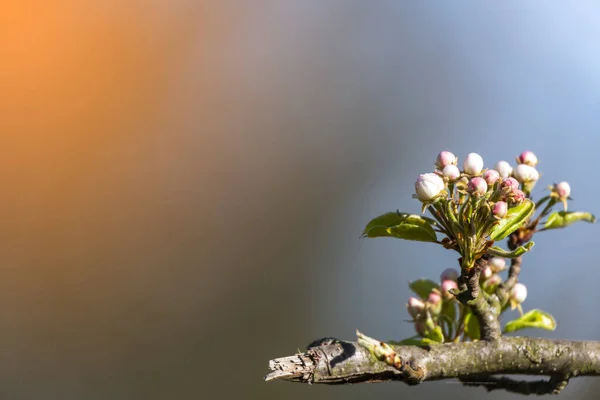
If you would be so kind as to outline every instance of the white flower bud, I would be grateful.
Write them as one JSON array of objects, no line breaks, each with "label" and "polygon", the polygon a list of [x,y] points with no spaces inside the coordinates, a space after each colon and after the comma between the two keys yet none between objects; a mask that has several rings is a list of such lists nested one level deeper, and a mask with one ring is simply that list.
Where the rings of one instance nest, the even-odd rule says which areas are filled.
[{"label": "white flower bud", "polygon": [[463,168],[464,172],[470,175],[479,175],[483,169],[484,162],[482,158],[479,154],[475,153],[471,153],[467,155],[467,156],[463,164]]},{"label": "white flower bud", "polygon": [[420,315],[422,314],[425,309],[425,305],[424,302],[414,297],[410,297],[408,301],[407,308],[408,311],[411,316],[416,319]]},{"label": "white flower bud", "polygon": [[456,165],[451,164],[446,166],[445,166],[442,171],[443,176],[449,180],[451,182],[453,182],[457,180],[460,176],[460,171]]},{"label": "white flower bud", "polygon": [[539,172],[533,167],[529,165],[525,164],[519,164],[513,172],[515,177],[519,182],[524,183],[532,183],[536,182],[539,178]]},{"label": "white flower bud", "polygon": [[480,276],[480,277],[484,279],[484,280],[490,278],[493,274],[491,267],[487,266],[481,271]]},{"label": "white flower bud", "polygon": [[555,193],[560,197],[558,198],[567,198],[570,196],[571,190],[570,186],[568,182],[563,181],[555,185],[554,189]]},{"label": "white flower bud", "polygon": [[489,260],[489,264],[492,269],[495,273],[502,271],[506,268],[506,261],[504,258],[500,257],[493,257]]},{"label": "white flower bud", "polygon": [[527,297],[527,289],[525,285],[520,283],[516,283],[510,292],[510,297],[515,303],[519,304],[524,302]]},{"label": "white flower bud", "polygon": [[510,164],[506,161],[500,161],[496,164],[495,168],[498,172],[501,178],[507,178],[512,174],[513,170],[513,169]]},{"label": "white flower bud", "polygon": [[429,201],[433,199],[439,195],[444,190],[445,186],[443,179],[435,173],[428,173],[420,175],[415,184],[416,193],[418,197],[422,202]]}]

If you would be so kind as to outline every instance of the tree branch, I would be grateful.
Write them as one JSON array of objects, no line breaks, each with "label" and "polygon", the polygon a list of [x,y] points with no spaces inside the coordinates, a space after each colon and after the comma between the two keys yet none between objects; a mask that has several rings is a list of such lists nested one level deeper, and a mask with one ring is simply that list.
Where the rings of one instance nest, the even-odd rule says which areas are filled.
[{"label": "tree branch", "polygon": [[480,272],[487,266],[488,261],[488,257],[484,256],[477,260],[474,267],[470,270],[468,275],[464,275],[464,271],[459,278],[458,284],[461,291],[456,293],[456,297],[462,304],[471,308],[479,323],[481,339],[490,341],[497,340],[501,337],[501,329],[498,315],[495,310],[489,303],[479,285]]},{"label": "tree branch", "polygon": [[[600,342],[557,340],[523,337],[502,337],[497,340],[439,344],[428,347],[406,346],[391,346],[400,361],[396,368],[376,359],[367,349],[355,342],[332,340],[308,349],[307,352],[269,361],[270,373],[264,377],[266,381],[280,379],[294,382],[332,384],[387,381],[398,380],[410,384],[416,384],[427,381],[457,378],[467,385],[485,387],[489,390],[502,389],[523,393],[556,393],[566,386],[569,378],[579,376],[600,376]],[[530,375],[550,376],[551,380],[525,383],[505,378],[494,378],[489,375],[507,375],[523,374]]]}]

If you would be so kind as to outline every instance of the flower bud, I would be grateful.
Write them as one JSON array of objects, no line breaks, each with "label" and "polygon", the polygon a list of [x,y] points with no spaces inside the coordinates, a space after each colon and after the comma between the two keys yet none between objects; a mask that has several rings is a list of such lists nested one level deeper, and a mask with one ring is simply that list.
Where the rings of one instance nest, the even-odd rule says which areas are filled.
[{"label": "flower bud", "polygon": [[441,289],[442,293],[445,297],[449,297],[449,290],[454,289],[458,289],[458,286],[456,281],[452,280],[444,280],[441,285]]},{"label": "flower bud", "polygon": [[554,186],[553,191],[554,192],[558,195],[558,197],[562,199],[567,198],[570,196],[571,190],[570,186],[568,182],[562,181]]},{"label": "flower bud", "polygon": [[538,160],[536,156],[533,152],[529,151],[523,151],[517,158],[518,163],[528,165],[532,167],[536,166],[538,162]]},{"label": "flower bud", "polygon": [[518,189],[514,190],[511,194],[510,193],[508,199],[510,204],[513,205],[518,205],[522,203],[525,199],[526,197],[524,192]]},{"label": "flower bud", "polygon": [[439,292],[435,291],[437,292],[431,292],[428,297],[427,302],[428,308],[429,306],[429,311],[434,315],[438,315],[441,313],[442,307],[442,298]]},{"label": "flower bud", "polygon": [[489,292],[493,292],[502,281],[502,278],[497,274],[493,274],[483,282],[482,286],[485,290]]},{"label": "flower bud", "polygon": [[513,169],[510,164],[506,161],[499,161],[496,165],[495,169],[497,170],[501,178],[507,178],[512,174],[513,170]]},{"label": "flower bud", "polygon": [[433,291],[429,294],[427,302],[432,304],[436,305],[440,303],[442,299],[440,294],[438,292],[434,291]]},{"label": "flower bud", "polygon": [[472,195],[476,197],[481,197],[485,195],[488,189],[486,181],[483,178],[479,177],[473,177],[469,182],[467,186],[467,191]]},{"label": "flower bud", "polygon": [[519,304],[524,302],[527,296],[527,290],[526,286],[520,283],[516,283],[510,292],[510,299],[516,303]]},{"label": "flower bud", "polygon": [[460,171],[456,165],[451,164],[446,166],[445,166],[442,171],[443,176],[449,180],[451,182],[453,182],[457,180],[460,176]]},{"label": "flower bud", "polygon": [[513,172],[515,177],[519,182],[524,183],[532,183],[536,182],[539,178],[539,172],[532,166],[525,164],[519,164]]},{"label": "flower bud", "polygon": [[509,178],[504,178],[500,186],[502,190],[506,193],[510,193],[514,191],[519,189],[519,182],[515,179],[511,177],[507,177]]},{"label": "flower bud", "polygon": [[480,274],[480,278],[483,278],[484,280],[490,278],[493,274],[493,272],[490,266],[486,266],[481,272]]},{"label": "flower bud", "polygon": [[507,213],[508,207],[507,203],[503,201],[499,201],[494,204],[492,211],[494,215],[495,216],[499,218],[503,218],[505,217]]},{"label": "flower bud", "polygon": [[414,297],[410,297],[408,301],[407,308],[408,311],[411,316],[415,319],[416,319],[422,314],[425,309],[425,304],[420,300]]},{"label": "flower bud", "polygon": [[443,151],[438,154],[438,155],[436,159],[436,163],[435,164],[439,170],[443,170],[446,166],[451,165],[456,165],[458,161],[458,160],[454,154],[448,151]]},{"label": "flower bud", "polygon": [[502,271],[506,268],[506,261],[504,258],[500,257],[492,257],[489,261],[489,265],[495,273]]},{"label": "flower bud", "polygon": [[499,172],[493,169],[488,169],[483,175],[483,177],[487,184],[491,186],[492,185],[500,178]]},{"label": "flower bud", "polygon": [[464,172],[470,175],[479,175],[483,168],[483,159],[479,154],[475,153],[470,153],[466,158],[463,164],[463,168]]},{"label": "flower bud", "polygon": [[448,280],[457,281],[458,277],[458,272],[453,268],[447,268],[441,273],[440,277],[440,281],[442,282]]},{"label": "flower bud", "polygon": [[445,186],[443,179],[435,173],[428,173],[420,175],[415,184],[415,189],[418,197],[422,202],[429,201],[440,195],[440,193],[444,190]]}]

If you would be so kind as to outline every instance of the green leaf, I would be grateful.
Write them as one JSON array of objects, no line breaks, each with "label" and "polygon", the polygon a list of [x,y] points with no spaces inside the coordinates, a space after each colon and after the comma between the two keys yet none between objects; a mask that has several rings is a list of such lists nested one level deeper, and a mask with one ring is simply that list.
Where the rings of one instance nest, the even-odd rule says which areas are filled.
[{"label": "green leaf", "polygon": [[527,328],[536,328],[549,330],[553,331],[556,327],[556,322],[552,315],[543,311],[538,309],[534,309],[524,314],[518,319],[510,321],[505,325],[504,332],[508,333]]},{"label": "green leaf", "polygon": [[544,230],[552,229],[563,228],[575,222],[584,221],[590,223],[595,223],[596,219],[594,215],[590,213],[582,212],[576,212],[558,211],[550,214],[543,228]]},{"label": "green leaf", "polygon": [[435,282],[430,280],[424,279],[420,279],[409,283],[409,288],[421,298],[426,300],[433,289],[440,289],[440,286]]},{"label": "green leaf", "polygon": [[467,336],[472,340],[476,340],[480,339],[480,333],[479,324],[474,314],[469,310],[464,318],[464,331]]},{"label": "green leaf", "polygon": [[456,306],[455,302],[451,301],[444,301],[442,306],[442,310],[441,314],[448,319],[449,323],[454,323],[454,322],[456,318]]},{"label": "green leaf", "polygon": [[361,237],[393,237],[402,239],[429,242],[437,242],[436,234],[433,228],[436,224],[434,220],[416,215],[412,215],[404,213],[395,212],[391,212],[380,216],[370,221],[365,228]]},{"label": "green leaf", "polygon": [[444,338],[442,329],[440,326],[436,326],[435,328],[430,331],[427,335],[427,338],[433,341],[434,342],[442,343],[444,342]]},{"label": "green leaf", "polygon": [[534,246],[534,242],[529,242],[523,246],[521,246],[510,252],[503,249],[499,247],[495,246],[491,247],[486,252],[492,256],[507,258],[514,258],[518,257],[527,252]]},{"label": "green leaf", "polygon": [[535,211],[535,205],[531,200],[525,199],[520,205],[510,208],[504,218],[491,228],[490,233],[490,238],[495,241],[504,239],[527,222],[527,221]]}]

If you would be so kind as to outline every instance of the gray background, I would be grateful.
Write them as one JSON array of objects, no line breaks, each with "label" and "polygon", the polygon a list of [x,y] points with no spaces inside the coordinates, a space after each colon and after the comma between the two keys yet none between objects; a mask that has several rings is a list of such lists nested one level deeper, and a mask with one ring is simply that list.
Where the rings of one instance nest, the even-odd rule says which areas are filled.
[{"label": "gray background", "polygon": [[[380,339],[399,339],[414,334],[403,305],[410,295],[405,282],[422,277],[436,278],[442,269],[456,265],[456,255],[433,245],[382,239],[357,239],[368,219],[393,209],[418,213],[420,203],[410,198],[417,175],[431,170],[437,152],[447,149],[462,157],[475,150],[489,166],[529,148],[539,156],[542,176],[536,194],[553,181],[568,180],[573,188],[571,209],[596,212],[600,109],[600,7],[594,2],[519,3],[356,1],[154,1],[61,4],[57,7],[17,9],[8,29],[8,53],[0,77],[5,94],[0,106],[1,170],[0,313],[0,393],[4,398],[89,399],[173,398],[342,399],[443,395],[447,398],[478,398],[486,392],[449,382],[430,383],[411,388],[398,384],[326,387],[262,381],[269,359],[289,355],[323,335],[352,339],[356,328]],[[598,310],[597,226],[584,224],[539,236],[521,275],[530,292],[525,308],[544,308],[560,322],[556,332],[525,332],[532,335],[600,340]],[[600,384],[592,379],[575,379],[562,396],[595,399]],[[488,399],[513,398],[505,393],[491,393]]]}]

